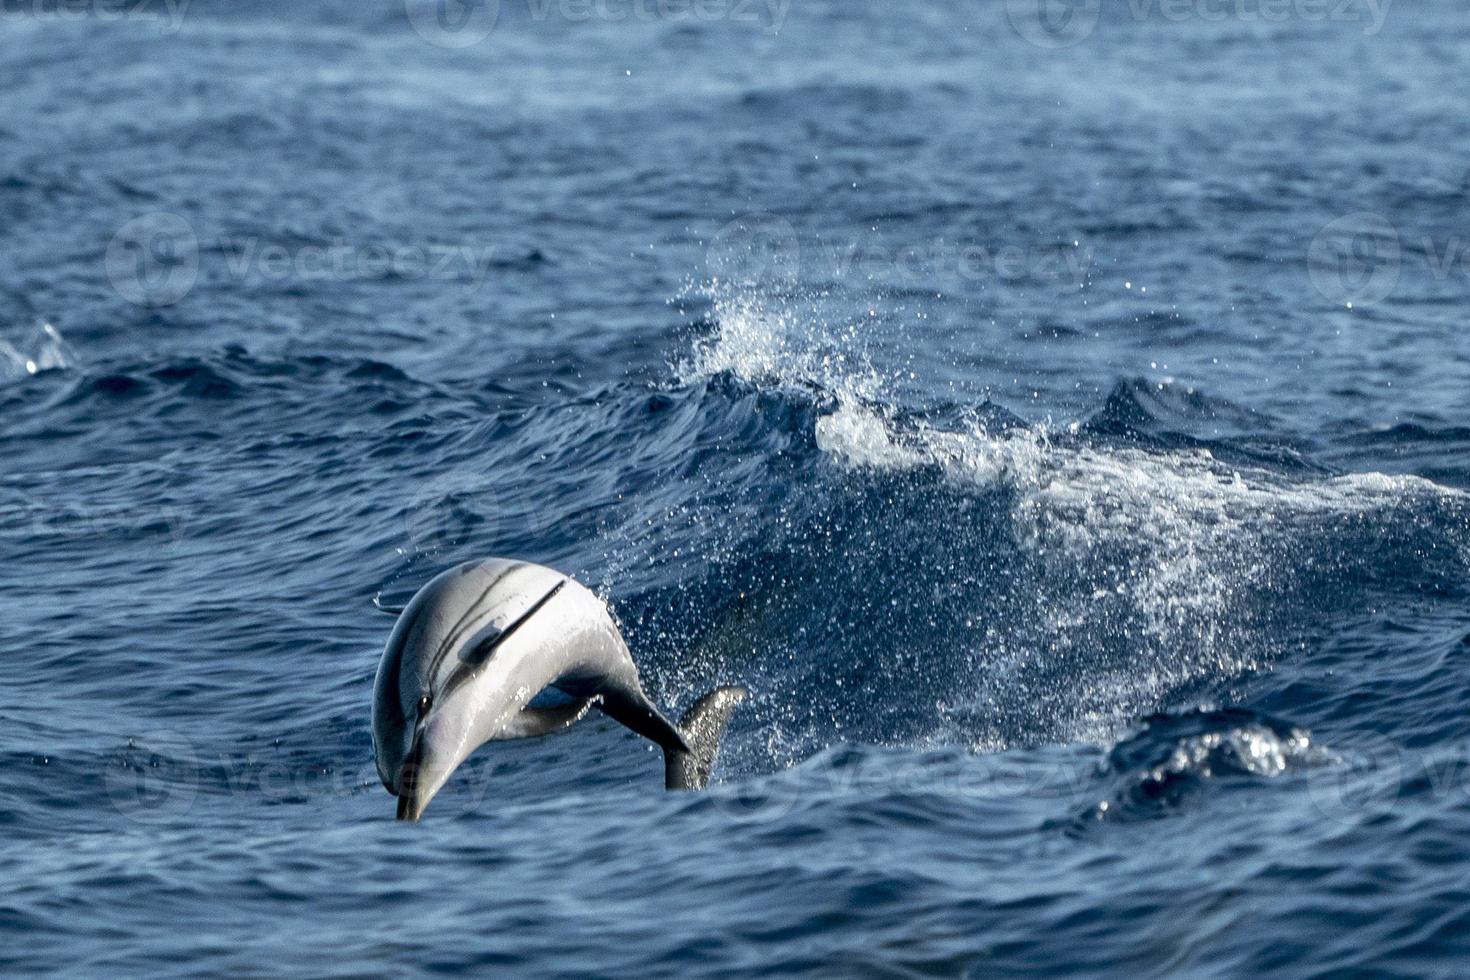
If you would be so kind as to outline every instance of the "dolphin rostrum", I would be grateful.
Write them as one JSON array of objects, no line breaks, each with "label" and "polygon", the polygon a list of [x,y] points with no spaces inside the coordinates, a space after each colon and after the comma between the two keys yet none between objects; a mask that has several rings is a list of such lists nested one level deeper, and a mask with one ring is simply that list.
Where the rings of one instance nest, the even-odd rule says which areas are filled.
[{"label": "dolphin rostrum", "polygon": [[[458,766],[478,747],[489,740],[546,735],[568,727],[594,707],[663,748],[667,789],[704,789],[728,718],[747,692],[741,687],[718,687],[699,700],[675,727],[643,692],[636,666],[603,600],[568,576],[543,566],[501,558],[460,564],[436,577],[419,591],[401,613],[387,643],[376,676],[372,719],[376,766],[385,787],[398,798],[397,818],[415,821]],[[532,705],[532,699],[549,687],[572,699],[553,708]]]}]

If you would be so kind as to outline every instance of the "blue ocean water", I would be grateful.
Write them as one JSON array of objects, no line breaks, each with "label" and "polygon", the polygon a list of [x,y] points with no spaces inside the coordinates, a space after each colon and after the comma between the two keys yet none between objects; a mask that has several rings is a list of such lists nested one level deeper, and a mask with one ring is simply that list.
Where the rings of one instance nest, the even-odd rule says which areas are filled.
[{"label": "blue ocean water", "polygon": [[[502,0],[498,4],[218,2],[58,5],[37,1],[0,7],[0,630],[0,973],[104,976],[468,974],[655,976],[1462,975],[1470,948],[1470,333],[1466,333],[1470,19],[1456,4],[1023,2],[677,4]],[[708,794],[664,794],[656,752],[600,717],[555,738],[483,748],[414,825],[400,825],[372,766],[369,719],[373,672],[393,619],[381,613],[449,564],[495,553],[562,566],[608,596],[657,699],[677,711],[717,681],[748,684]]]}]

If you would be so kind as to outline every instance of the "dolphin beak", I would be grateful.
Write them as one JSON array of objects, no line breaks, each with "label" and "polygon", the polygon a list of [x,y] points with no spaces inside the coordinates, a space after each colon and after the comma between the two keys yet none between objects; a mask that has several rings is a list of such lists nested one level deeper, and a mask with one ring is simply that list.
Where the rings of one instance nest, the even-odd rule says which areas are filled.
[{"label": "dolphin beak", "polygon": [[414,735],[410,749],[400,769],[397,781],[398,787],[396,819],[400,821],[418,822],[433,792],[425,794],[419,778],[422,769],[423,740],[421,727]]},{"label": "dolphin beak", "polygon": [[435,712],[416,726],[410,746],[399,769],[397,778],[398,798],[396,816],[400,821],[418,821],[425,810],[474,746],[465,740],[463,721],[460,716]]},{"label": "dolphin beak", "polygon": [[490,722],[485,726],[500,730],[493,722],[502,715],[512,716],[519,707],[511,693],[503,693],[494,698],[481,698],[473,702],[448,700],[426,711],[416,720],[408,748],[402,757],[396,774],[397,820],[416,822],[461,765],[486,738],[477,726],[488,715]]},{"label": "dolphin beak", "polygon": [[400,780],[400,790],[397,800],[396,819],[401,821],[418,822],[427,802],[420,799],[413,790],[403,790],[404,780],[401,775]]}]

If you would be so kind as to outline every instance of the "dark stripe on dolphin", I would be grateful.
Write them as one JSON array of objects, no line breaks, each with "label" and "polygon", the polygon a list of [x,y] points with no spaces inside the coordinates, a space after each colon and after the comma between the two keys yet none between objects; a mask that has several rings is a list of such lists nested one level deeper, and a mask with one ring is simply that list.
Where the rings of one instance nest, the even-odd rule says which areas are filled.
[{"label": "dark stripe on dolphin", "polygon": [[480,644],[466,656],[445,683],[443,692],[446,696],[467,680],[490,659],[496,649],[506,641],[523,625],[563,589],[567,580],[562,579],[524,613],[487,642]]},{"label": "dark stripe on dolphin", "polygon": [[422,727],[424,719],[421,714],[416,721],[411,744],[408,754],[401,766],[396,778],[398,799],[396,813],[397,819],[405,819],[414,803],[415,787],[422,754]]},{"label": "dark stripe on dolphin", "polygon": [[492,591],[510,574],[527,565],[523,562],[518,562],[513,564],[490,582],[478,598],[467,609],[441,643],[433,656],[428,662],[428,670],[425,676],[431,678],[436,675],[440,665],[447,656],[449,651],[461,638],[480,609],[481,605]]},{"label": "dark stripe on dolphin", "polygon": [[423,613],[425,607],[421,605],[413,611],[413,617],[407,624],[402,632],[400,642],[394,650],[390,659],[389,672],[385,680],[384,689],[393,693],[393,703],[399,706],[399,714],[402,719],[401,694],[401,675],[403,650]]}]

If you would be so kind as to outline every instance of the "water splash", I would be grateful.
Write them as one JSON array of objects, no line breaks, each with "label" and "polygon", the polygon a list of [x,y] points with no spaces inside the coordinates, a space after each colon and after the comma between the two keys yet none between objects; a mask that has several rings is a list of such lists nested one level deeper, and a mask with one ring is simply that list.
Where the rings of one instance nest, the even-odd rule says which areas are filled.
[{"label": "water splash", "polygon": [[[1167,431],[1167,398],[1149,410],[1156,432],[1116,431],[1078,419],[1065,424],[1027,423],[987,405],[937,418],[904,407],[868,359],[854,327],[832,324],[797,302],[732,292],[713,297],[717,329],[677,371],[686,387],[723,377],[812,404],[811,440],[827,468],[807,466],[801,497],[770,522],[786,530],[752,537],[760,553],[732,577],[737,584],[759,579],[738,612],[743,627],[716,628],[701,641],[705,651],[749,644],[754,623],[770,656],[813,662],[799,679],[769,679],[802,708],[771,708],[768,730],[795,733],[769,755],[786,764],[839,738],[918,744],[944,740],[991,750],[1055,740],[1112,743],[1136,718],[1267,668],[1302,643],[1307,626],[1371,593],[1408,593],[1437,581],[1470,582],[1470,496],[1419,477],[1340,472]],[[861,712],[844,706],[843,683],[863,685],[863,697],[912,706],[927,699],[929,717],[866,723]],[[1120,386],[1105,408],[1140,395],[1134,384]],[[726,550],[748,553],[752,543],[737,537]],[[1450,529],[1427,537],[1425,526]]]},{"label": "water splash", "polygon": [[47,322],[42,322],[33,329],[11,339],[0,337],[0,381],[14,380],[48,371],[65,369],[75,366],[79,360],[75,351],[55,326]]},{"label": "water splash", "polygon": [[1158,714],[1145,719],[1140,729],[1111,749],[1105,767],[1117,783],[1114,795],[1091,808],[1086,816],[1098,819],[1123,819],[1161,816],[1203,790],[1211,781],[1232,778],[1275,779],[1291,771],[1339,762],[1335,753],[1315,742],[1308,730],[1289,722],[1245,709],[1218,709],[1204,707],[1177,714]]}]

